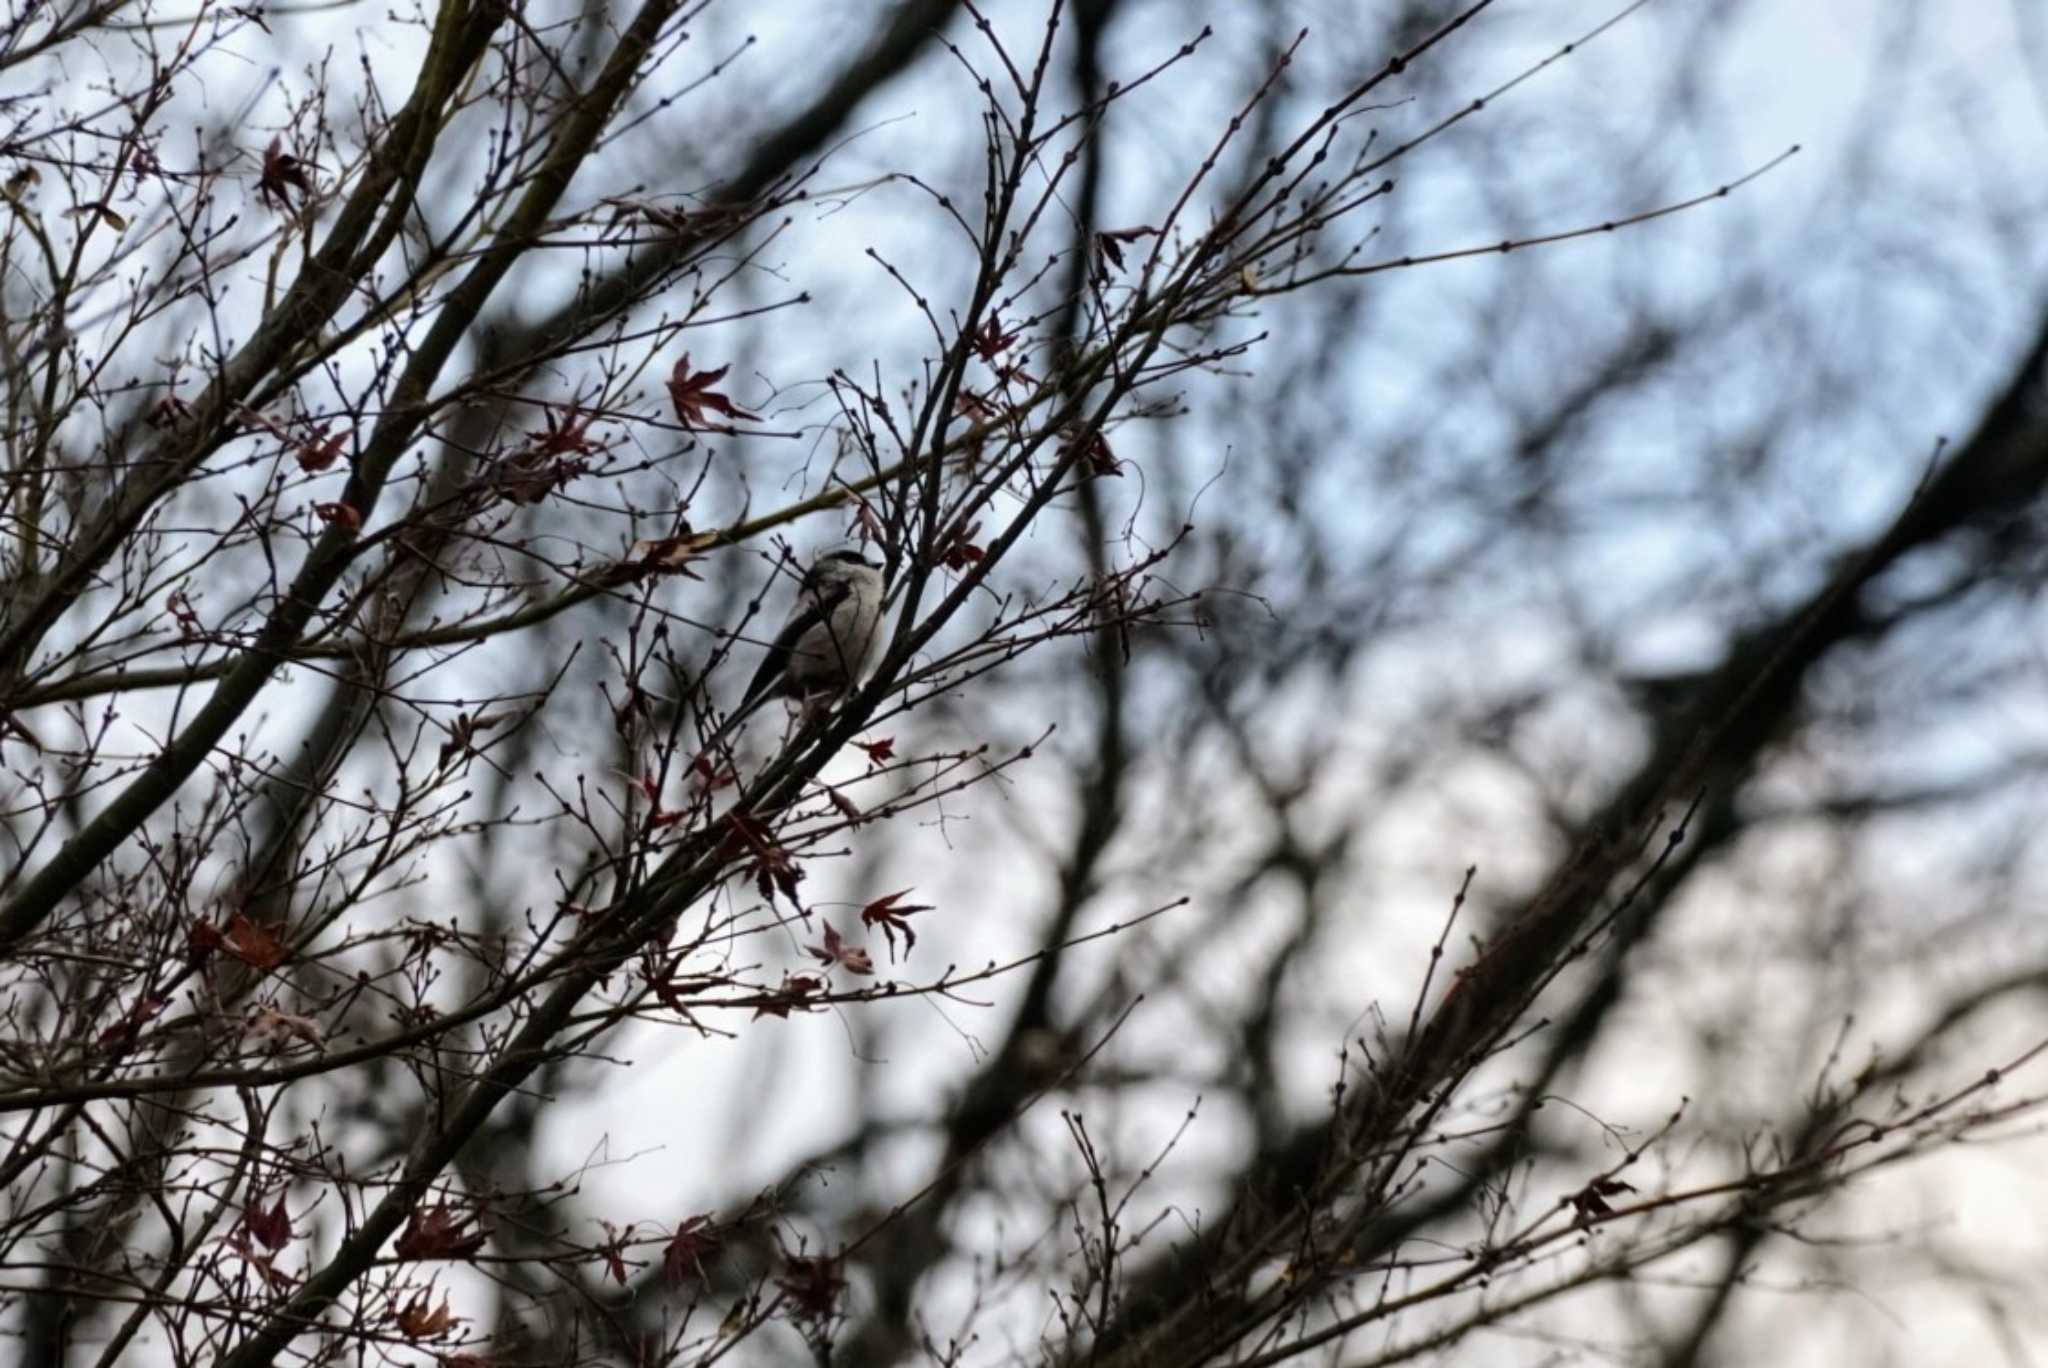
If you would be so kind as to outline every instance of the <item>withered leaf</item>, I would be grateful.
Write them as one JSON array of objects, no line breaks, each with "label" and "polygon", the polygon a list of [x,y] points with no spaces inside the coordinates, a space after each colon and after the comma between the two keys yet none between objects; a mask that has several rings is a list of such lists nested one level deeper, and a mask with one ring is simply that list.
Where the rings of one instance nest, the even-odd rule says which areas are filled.
[{"label": "withered leaf", "polygon": [[308,438],[301,440],[297,445],[297,458],[302,470],[312,474],[326,469],[342,454],[346,444],[346,432],[338,432],[329,437],[324,425]]},{"label": "withered leaf", "polygon": [[765,1015],[787,1020],[791,1010],[810,1010],[809,999],[825,988],[824,981],[811,974],[791,975],[786,974],[779,990],[756,1008],[755,1020]]},{"label": "withered leaf", "polygon": [[1604,1199],[1621,1193],[1636,1191],[1631,1185],[1618,1179],[1607,1178],[1594,1181],[1568,1199],[1582,1222],[1614,1214],[1614,1208]]},{"label": "withered leaf", "polygon": [[77,205],[65,211],[63,216],[68,219],[95,217],[118,231],[125,230],[127,223],[126,219],[101,202]]},{"label": "withered leaf", "polygon": [[352,530],[359,530],[364,522],[361,512],[347,502],[329,501],[314,504],[313,511],[322,521],[330,523],[340,523]]},{"label": "withered leaf", "polygon": [[230,920],[223,934],[224,949],[253,968],[268,970],[284,962],[290,951],[271,930],[251,921],[244,913],[236,912]]},{"label": "withered leaf", "polygon": [[318,1023],[310,1017],[284,1011],[272,1003],[264,1003],[253,1011],[244,1029],[246,1034],[260,1043],[272,1046],[281,1045],[292,1039],[298,1039],[318,1049],[324,1047],[324,1038]]},{"label": "withered leaf", "polygon": [[701,556],[700,539],[687,531],[679,535],[655,539],[641,539],[632,545],[623,566],[629,572],[623,577],[632,578],[640,574],[680,574],[690,579],[701,580],[700,576],[690,567],[690,563]]},{"label": "withered leaf", "polygon": [[500,461],[492,476],[498,493],[509,502],[521,505],[537,504],[589,472],[589,462],[536,450],[526,450]]},{"label": "withered leaf", "polygon": [[431,1291],[422,1290],[397,1312],[397,1323],[402,1333],[414,1341],[439,1337],[460,1323],[460,1318],[454,1315],[445,1294],[438,1308],[430,1304]]},{"label": "withered leaf", "polygon": [[875,970],[866,949],[847,943],[830,923],[826,921],[823,928],[823,944],[819,946],[806,946],[807,952],[827,966],[835,964],[856,975],[871,975]]},{"label": "withered leaf", "polygon": [[1157,229],[1147,225],[1128,229],[1099,232],[1095,237],[1099,253],[1118,270],[1122,270],[1125,264],[1122,248],[1123,244],[1131,243],[1157,233]]}]

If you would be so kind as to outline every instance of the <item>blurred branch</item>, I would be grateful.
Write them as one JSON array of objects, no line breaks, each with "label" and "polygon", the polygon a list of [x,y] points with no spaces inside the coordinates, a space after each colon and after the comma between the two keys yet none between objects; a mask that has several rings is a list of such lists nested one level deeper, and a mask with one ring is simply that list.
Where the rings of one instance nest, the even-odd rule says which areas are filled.
[{"label": "blurred branch", "polygon": [[[2041,500],[2048,465],[2048,313],[2039,332],[1971,437],[1925,482],[1888,528],[1863,548],[1840,558],[1836,571],[1805,600],[1746,632],[1707,681],[1699,702],[1664,728],[1653,751],[1616,792],[1544,886],[1465,969],[1418,1036],[1402,1043],[1397,1058],[1340,1118],[1294,1140],[1285,1156],[1264,1155],[1231,1186],[1258,1194],[1137,1275],[1120,1317],[1085,1350],[1086,1361],[1120,1366],[1167,1359],[1192,1362],[1233,1341],[1336,1271],[1301,1280],[1279,1295],[1239,1292],[1252,1265],[1289,1247],[1297,1210],[1319,1208],[1333,1185],[1350,1186],[1351,1154],[1403,1153],[1415,1111],[1440,1109],[1459,1081],[1518,1020],[1539,991],[1593,943],[1587,938],[1617,916],[1633,916],[1634,899],[1603,915],[1597,911],[1672,803],[1697,790],[1723,794],[1747,772],[1796,707],[1805,678],[1828,652],[1863,629],[1860,592],[1907,553],[1965,528],[2011,521]],[[1068,1362],[1082,1362],[1083,1349],[1069,1345]]]}]

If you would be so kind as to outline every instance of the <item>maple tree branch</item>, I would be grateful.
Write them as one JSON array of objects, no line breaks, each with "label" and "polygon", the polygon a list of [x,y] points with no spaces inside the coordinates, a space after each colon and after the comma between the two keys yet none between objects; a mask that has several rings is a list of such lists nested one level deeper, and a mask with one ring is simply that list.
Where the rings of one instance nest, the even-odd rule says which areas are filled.
[{"label": "maple tree branch", "polygon": [[[466,11],[453,4],[443,8],[411,99],[390,124],[318,252],[311,254],[286,295],[269,311],[255,333],[219,370],[183,422],[152,445],[107,499],[101,515],[65,547],[57,567],[11,592],[0,636],[0,689],[26,672],[35,647],[133,533],[151,509],[181,486],[231,434],[240,403],[306,337],[316,335],[344,302],[365,264],[378,258],[396,235],[410,206],[410,192],[425,168],[461,79],[479,61],[507,13],[498,3],[478,3]],[[109,450],[122,451],[139,438],[140,419],[108,442]],[[0,693],[0,707],[14,705]]]},{"label": "maple tree branch", "polygon": [[[573,111],[492,246],[478,257],[437,314],[427,335],[411,353],[391,405],[379,419],[366,450],[351,472],[340,503],[356,514],[328,524],[291,586],[248,648],[241,652],[191,723],[88,825],[60,848],[0,911],[0,952],[26,937],[72,887],[133,833],[191,774],[264,688],[278,658],[295,642],[354,555],[356,532],[374,509],[387,474],[409,446],[424,415],[431,383],[472,325],[484,301],[531,242],[628,88],[645,50],[681,0],[650,0],[623,36],[602,79]],[[431,143],[423,129],[409,152],[422,157]],[[471,26],[478,48],[496,23]],[[481,7],[502,19],[503,10],[486,4]],[[438,79],[452,84],[453,72],[442,72]],[[329,243],[343,236],[338,226]]]},{"label": "maple tree branch", "polygon": [[[810,104],[758,142],[744,163],[720,188],[716,205],[735,209],[751,204],[795,172],[799,161],[817,151],[870,95],[916,60],[959,6],[959,0],[903,0],[867,51],[846,66]],[[696,245],[703,229],[688,224],[657,250],[643,254],[579,292],[578,297],[507,343],[508,355],[539,353],[560,340],[588,335],[604,320],[615,316],[645,297]],[[716,227],[720,216],[714,212],[702,216],[701,222]]]}]

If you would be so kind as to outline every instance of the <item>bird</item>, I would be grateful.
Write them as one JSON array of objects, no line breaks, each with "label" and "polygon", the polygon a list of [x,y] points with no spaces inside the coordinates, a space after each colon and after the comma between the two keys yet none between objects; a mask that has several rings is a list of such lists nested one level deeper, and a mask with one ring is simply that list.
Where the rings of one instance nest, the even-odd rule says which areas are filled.
[{"label": "bird", "polygon": [[848,693],[860,683],[881,641],[880,625],[885,589],[882,570],[856,551],[842,550],[821,554],[805,572],[790,613],[775,636],[734,713],[725,720],[721,732],[733,727],[773,697],[794,699],[806,705]]}]

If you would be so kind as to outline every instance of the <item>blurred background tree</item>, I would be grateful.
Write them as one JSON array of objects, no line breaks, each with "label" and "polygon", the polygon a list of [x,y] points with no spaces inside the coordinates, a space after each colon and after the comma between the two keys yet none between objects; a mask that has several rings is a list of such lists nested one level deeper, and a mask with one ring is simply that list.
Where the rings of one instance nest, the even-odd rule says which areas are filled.
[{"label": "blurred background tree", "polygon": [[[0,40],[7,433],[0,669],[4,811],[0,1320],[28,1362],[910,1363],[1832,1362],[2038,1356],[2040,1013],[2048,366],[2048,23],[2027,4],[1484,6],[1109,1],[462,7],[431,12],[16,5]],[[888,561],[907,623],[873,686],[826,717],[719,730],[789,592],[788,562],[839,544]]]}]

